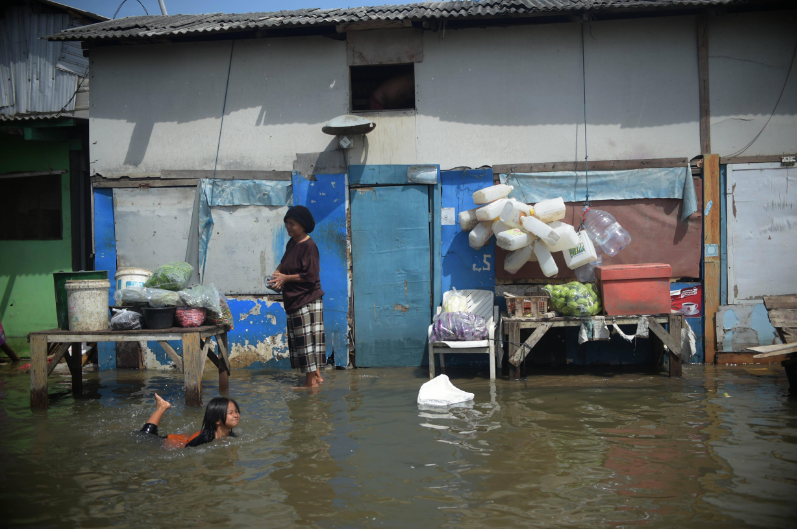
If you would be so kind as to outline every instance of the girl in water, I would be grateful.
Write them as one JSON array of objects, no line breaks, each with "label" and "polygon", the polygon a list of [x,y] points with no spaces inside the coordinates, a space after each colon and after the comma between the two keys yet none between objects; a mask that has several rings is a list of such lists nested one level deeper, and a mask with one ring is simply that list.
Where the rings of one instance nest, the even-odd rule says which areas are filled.
[{"label": "girl in water", "polygon": [[[233,428],[239,424],[240,411],[236,401],[225,397],[218,397],[211,400],[206,408],[201,430],[192,435],[182,434],[171,434],[164,437],[166,446],[170,448],[195,447],[212,441],[219,438],[230,437],[236,437]],[[140,431],[142,432],[158,436],[158,425],[165,411],[172,405],[155,393],[156,409]]]}]

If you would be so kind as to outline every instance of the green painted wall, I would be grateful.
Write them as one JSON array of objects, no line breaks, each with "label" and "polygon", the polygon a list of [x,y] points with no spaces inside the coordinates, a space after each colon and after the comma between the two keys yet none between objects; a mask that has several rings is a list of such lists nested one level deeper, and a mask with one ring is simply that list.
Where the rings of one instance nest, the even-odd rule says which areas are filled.
[{"label": "green painted wall", "polygon": [[[71,238],[70,177],[68,173],[61,178],[63,240],[47,241],[0,241],[0,316],[9,345],[19,353],[28,356],[27,333],[57,327],[53,280],[52,273],[60,271],[71,271]],[[69,142],[28,141],[16,136],[1,135],[0,140],[0,173],[23,171],[69,170]],[[10,221],[4,217],[3,222]]]}]

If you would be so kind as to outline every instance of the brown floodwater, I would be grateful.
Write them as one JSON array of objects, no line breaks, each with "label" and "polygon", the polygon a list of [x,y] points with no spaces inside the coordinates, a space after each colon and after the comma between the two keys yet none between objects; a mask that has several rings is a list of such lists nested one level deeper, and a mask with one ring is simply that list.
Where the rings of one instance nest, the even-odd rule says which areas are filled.
[{"label": "brown floodwater", "polygon": [[[685,367],[683,379],[620,371],[541,371],[521,382],[502,380],[491,383],[485,373],[449,372],[454,384],[475,394],[473,406],[421,411],[416,404],[418,389],[427,377],[421,369],[364,369],[326,372],[324,390],[312,395],[290,391],[298,376],[288,372],[239,370],[232,373],[230,395],[242,406],[238,436],[193,449],[165,451],[157,439],[137,432],[152,410],[155,391],[174,403],[161,423],[161,433],[196,432],[204,410],[184,407],[181,375],[175,372],[113,371],[85,374],[85,396],[73,399],[67,375],[51,376],[49,411],[32,413],[29,407],[29,377],[6,365],[0,368],[0,504],[3,527],[290,527],[294,526],[349,527],[794,527],[797,519],[797,402],[789,399],[786,377],[780,367]],[[217,383],[206,374],[204,388],[206,401],[217,394]]]}]

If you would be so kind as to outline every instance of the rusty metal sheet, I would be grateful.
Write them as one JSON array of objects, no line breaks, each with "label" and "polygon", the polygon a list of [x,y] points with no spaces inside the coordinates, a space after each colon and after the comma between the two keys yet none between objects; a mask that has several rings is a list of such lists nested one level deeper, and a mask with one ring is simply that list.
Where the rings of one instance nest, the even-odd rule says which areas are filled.
[{"label": "rusty metal sheet", "polygon": [[[702,242],[702,180],[695,178],[695,188],[698,199],[698,211],[685,222],[679,221],[682,201],[677,199],[654,199],[597,201],[590,203],[593,208],[604,210],[614,215],[618,222],[630,232],[633,242],[614,257],[604,256],[604,264],[666,263],[671,265],[673,277],[699,278]],[[496,247],[496,279],[537,280],[546,279],[536,262],[527,263],[514,275],[504,271],[503,264],[507,251]],[[579,227],[583,203],[567,203],[567,216],[563,221]],[[575,273],[566,266],[561,252],[556,252],[554,257],[560,272],[554,279],[575,279]]]},{"label": "rusty metal sheet", "polygon": [[347,58],[349,66],[377,65],[386,64],[404,64],[423,61],[423,41],[422,30],[418,29],[407,28],[403,29],[360,31],[347,32]]}]

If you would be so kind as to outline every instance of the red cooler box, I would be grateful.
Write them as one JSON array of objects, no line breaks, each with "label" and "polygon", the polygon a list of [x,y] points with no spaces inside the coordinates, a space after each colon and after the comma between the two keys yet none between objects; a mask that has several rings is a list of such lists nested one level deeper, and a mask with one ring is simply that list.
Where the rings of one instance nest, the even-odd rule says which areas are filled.
[{"label": "red cooler box", "polygon": [[670,288],[671,266],[667,264],[651,263],[650,264],[597,266],[595,272],[600,286],[603,305],[607,315],[615,316],[624,315],[669,313],[671,309]]}]

